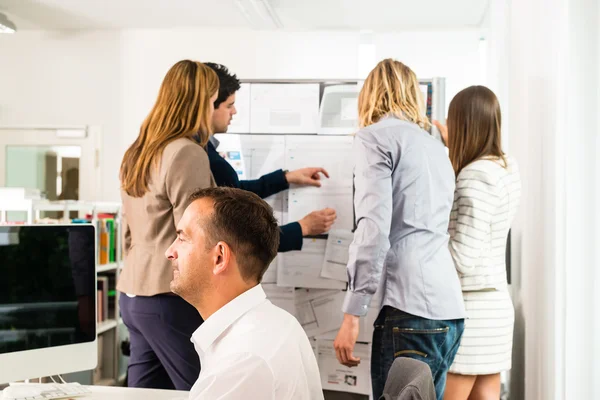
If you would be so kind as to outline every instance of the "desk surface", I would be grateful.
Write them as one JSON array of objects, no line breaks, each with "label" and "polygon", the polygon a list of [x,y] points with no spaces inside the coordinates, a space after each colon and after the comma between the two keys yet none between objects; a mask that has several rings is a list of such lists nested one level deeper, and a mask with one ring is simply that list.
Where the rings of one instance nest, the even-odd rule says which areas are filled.
[{"label": "desk surface", "polygon": [[[187,400],[190,392],[182,391],[151,389],[141,389],[120,387],[94,386],[85,386],[93,392],[83,397],[76,398],[76,400],[102,400],[106,399],[115,400]],[[326,400],[366,400],[370,397],[339,392],[324,391]],[[1,390],[0,397],[1,399]]]},{"label": "desk surface", "polygon": [[[75,398],[77,400],[104,400],[108,399],[113,400],[188,400],[189,392],[183,391],[152,389],[143,389],[119,387],[95,386],[85,386],[92,392],[84,396]],[[2,397],[2,392],[0,389],[0,400]]]},{"label": "desk surface", "polygon": [[96,400],[104,399],[117,400],[187,400],[190,392],[182,391],[151,389],[143,389],[119,387],[93,386],[85,386],[93,392],[89,395],[78,398],[81,400],[91,399]]}]

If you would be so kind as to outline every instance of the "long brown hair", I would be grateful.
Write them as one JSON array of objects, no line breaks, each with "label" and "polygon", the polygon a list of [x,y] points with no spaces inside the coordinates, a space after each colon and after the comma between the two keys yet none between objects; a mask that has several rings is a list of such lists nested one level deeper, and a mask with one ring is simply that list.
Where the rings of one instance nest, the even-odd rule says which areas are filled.
[{"label": "long brown hair", "polygon": [[391,59],[385,59],[380,62],[370,73],[365,81],[358,100],[359,123],[361,128],[376,123],[386,115],[391,114],[400,119],[414,123],[426,130],[430,128],[430,123],[423,111],[424,100],[423,100],[416,75],[409,67],[398,61]]},{"label": "long brown hair", "polygon": [[449,156],[457,176],[463,168],[474,161],[486,157],[491,157],[502,160],[506,168],[506,160],[501,145],[501,115],[500,106],[497,98],[491,90],[483,86],[471,86],[458,93],[451,101],[447,120],[449,148]]},{"label": "long brown hair", "polygon": [[141,197],[147,192],[152,168],[157,167],[163,150],[168,144],[176,139],[190,137],[196,134],[200,134],[200,145],[205,146],[212,132],[211,117],[213,111],[211,98],[217,91],[219,87],[218,77],[212,69],[199,62],[187,60],[181,60],[169,69],[163,81],[155,104],[142,124],[138,137],[125,153],[121,166],[120,175],[123,190],[129,195],[135,197]]}]

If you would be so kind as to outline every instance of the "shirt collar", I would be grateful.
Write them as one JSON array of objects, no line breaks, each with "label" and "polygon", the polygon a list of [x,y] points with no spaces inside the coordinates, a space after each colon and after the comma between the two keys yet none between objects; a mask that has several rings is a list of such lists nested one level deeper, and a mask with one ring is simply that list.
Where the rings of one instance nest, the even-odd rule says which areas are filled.
[{"label": "shirt collar", "polygon": [[[209,138],[208,142],[212,144],[213,145],[216,150],[220,144],[220,141],[213,136],[215,135],[210,135]],[[193,137],[194,140],[198,143],[200,143],[200,136],[199,134],[195,134]]]},{"label": "shirt collar", "polygon": [[212,135],[209,138],[209,142],[217,149],[220,144],[219,140],[214,137],[216,136]]},{"label": "shirt collar", "polygon": [[221,308],[207,319],[192,335],[191,341],[198,346],[204,353],[212,345],[219,336],[237,320],[249,311],[263,302],[266,298],[265,292],[260,284],[241,294]]}]

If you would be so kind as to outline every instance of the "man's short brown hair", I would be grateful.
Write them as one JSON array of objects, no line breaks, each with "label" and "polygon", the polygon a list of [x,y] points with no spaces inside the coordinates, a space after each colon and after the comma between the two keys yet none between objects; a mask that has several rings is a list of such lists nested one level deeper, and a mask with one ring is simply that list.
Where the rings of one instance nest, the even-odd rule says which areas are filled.
[{"label": "man's short brown hair", "polygon": [[191,202],[203,198],[207,198],[213,201],[213,212],[210,218],[203,221],[203,228],[207,233],[208,242],[207,246],[211,247],[220,241],[227,243],[235,254],[242,278],[247,281],[252,280],[261,281],[265,272],[277,254],[279,243],[279,228],[271,207],[256,194],[240,189],[224,187],[197,189],[190,197]]}]

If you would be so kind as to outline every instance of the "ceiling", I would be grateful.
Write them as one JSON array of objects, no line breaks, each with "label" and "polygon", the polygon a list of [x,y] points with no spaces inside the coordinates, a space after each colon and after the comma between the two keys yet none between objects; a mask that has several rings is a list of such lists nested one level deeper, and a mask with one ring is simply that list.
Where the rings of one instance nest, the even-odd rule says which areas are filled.
[{"label": "ceiling", "polygon": [[487,10],[488,0],[278,0],[281,4],[276,9],[284,26],[313,29],[327,29],[389,31],[454,29],[479,27]]},{"label": "ceiling", "polygon": [[[259,17],[261,11],[255,12],[251,4],[260,0],[0,0],[0,12],[5,13],[17,26],[17,30],[40,29],[76,30],[87,29],[157,29],[203,27],[223,27],[269,29],[272,25]],[[458,29],[478,27],[484,18],[489,0],[266,0],[271,6],[281,23],[283,29],[296,30],[360,30],[387,31]],[[243,3],[245,7],[240,8],[237,3]]]}]

